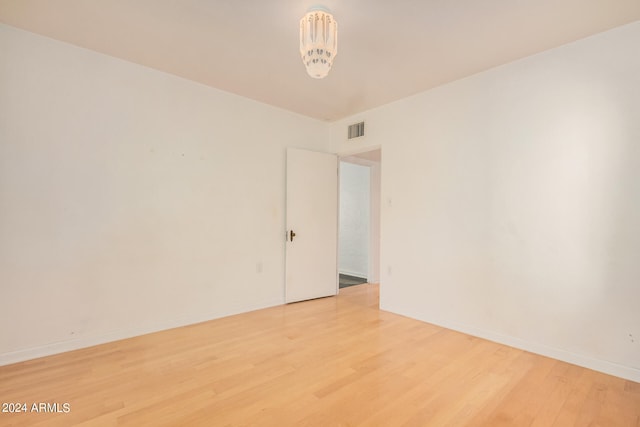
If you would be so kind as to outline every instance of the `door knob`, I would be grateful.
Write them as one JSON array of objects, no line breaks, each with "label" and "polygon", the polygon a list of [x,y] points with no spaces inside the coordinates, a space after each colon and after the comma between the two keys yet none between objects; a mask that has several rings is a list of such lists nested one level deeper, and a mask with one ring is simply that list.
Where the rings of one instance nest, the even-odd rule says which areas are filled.
[{"label": "door knob", "polygon": [[290,241],[294,241],[293,240],[296,235],[296,233],[292,230],[290,230]]}]

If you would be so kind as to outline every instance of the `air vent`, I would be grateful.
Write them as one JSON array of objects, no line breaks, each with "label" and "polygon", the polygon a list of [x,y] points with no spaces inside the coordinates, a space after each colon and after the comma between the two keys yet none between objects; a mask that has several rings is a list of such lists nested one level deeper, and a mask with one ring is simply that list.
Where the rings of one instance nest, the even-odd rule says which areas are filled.
[{"label": "air vent", "polygon": [[351,139],[360,137],[364,136],[364,129],[365,125],[364,121],[359,123],[353,124],[348,127],[348,139]]}]

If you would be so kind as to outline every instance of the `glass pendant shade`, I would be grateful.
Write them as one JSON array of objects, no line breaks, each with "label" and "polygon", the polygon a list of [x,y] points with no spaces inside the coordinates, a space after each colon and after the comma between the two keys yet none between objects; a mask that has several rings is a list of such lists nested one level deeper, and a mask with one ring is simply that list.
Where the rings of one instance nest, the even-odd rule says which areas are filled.
[{"label": "glass pendant shade", "polygon": [[300,51],[304,65],[306,66],[307,72],[311,77],[319,79],[326,77],[332,66],[334,58],[337,54],[337,23],[333,17],[327,10],[317,8],[311,10],[304,15],[300,21]]}]

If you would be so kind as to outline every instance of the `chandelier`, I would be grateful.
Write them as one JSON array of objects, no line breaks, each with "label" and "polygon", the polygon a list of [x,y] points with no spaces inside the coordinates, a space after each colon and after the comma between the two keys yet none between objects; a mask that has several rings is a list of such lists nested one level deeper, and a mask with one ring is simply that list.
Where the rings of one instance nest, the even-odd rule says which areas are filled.
[{"label": "chandelier", "polygon": [[337,54],[337,23],[329,11],[323,8],[316,7],[311,9],[304,15],[300,21],[300,52],[308,73],[311,77],[319,79],[326,77],[332,65],[334,59]]}]

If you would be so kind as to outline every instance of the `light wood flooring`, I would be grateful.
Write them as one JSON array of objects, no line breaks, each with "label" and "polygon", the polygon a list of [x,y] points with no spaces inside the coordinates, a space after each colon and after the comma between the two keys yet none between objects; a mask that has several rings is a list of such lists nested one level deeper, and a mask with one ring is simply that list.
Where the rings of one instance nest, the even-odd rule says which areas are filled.
[{"label": "light wood flooring", "polygon": [[0,402],[70,403],[70,413],[0,413],[1,426],[373,426],[640,426],[640,384],[596,372],[378,310],[378,286],[366,284],[343,289],[339,296],[266,309],[21,363],[0,368]]}]

